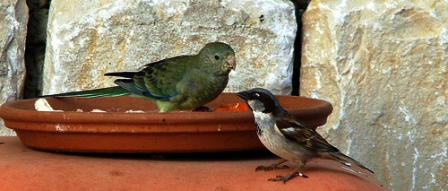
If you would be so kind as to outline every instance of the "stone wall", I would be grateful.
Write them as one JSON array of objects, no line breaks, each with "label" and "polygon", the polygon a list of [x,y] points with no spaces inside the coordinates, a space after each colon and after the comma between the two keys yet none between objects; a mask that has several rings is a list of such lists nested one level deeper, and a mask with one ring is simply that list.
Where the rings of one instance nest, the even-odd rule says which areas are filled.
[{"label": "stone wall", "polygon": [[[0,104],[10,101],[20,99],[23,91],[25,72],[24,54],[25,50],[25,43],[28,18],[28,9],[25,0],[0,0]],[[0,119],[0,135],[12,135],[16,134],[12,130],[8,129],[3,126],[3,120]]]},{"label": "stone wall", "polygon": [[114,79],[102,75],[107,72],[134,71],[147,63],[154,62],[169,57],[188,54],[196,54],[207,42],[218,41],[225,42],[232,46],[236,52],[237,68],[235,72],[231,72],[229,83],[226,91],[236,91],[256,87],[264,87],[270,89],[279,94],[291,94],[291,89],[293,49],[296,32],[296,22],[293,3],[285,0],[272,0],[255,3],[248,1],[233,0],[217,1],[201,0],[193,1],[109,1],[105,0],[85,1],[70,1],[52,0],[48,25],[48,37],[43,78],[43,94],[92,89],[102,87],[113,86]]},{"label": "stone wall", "polygon": [[380,1],[352,1],[316,0],[311,2],[303,18],[303,44],[300,95],[320,98],[330,101],[334,107],[333,113],[330,117],[327,125],[318,129],[336,146],[374,170],[376,176],[389,190],[442,190],[447,188],[448,178],[447,142],[448,138],[448,72],[448,4],[440,1],[420,1],[416,3],[392,0]]}]

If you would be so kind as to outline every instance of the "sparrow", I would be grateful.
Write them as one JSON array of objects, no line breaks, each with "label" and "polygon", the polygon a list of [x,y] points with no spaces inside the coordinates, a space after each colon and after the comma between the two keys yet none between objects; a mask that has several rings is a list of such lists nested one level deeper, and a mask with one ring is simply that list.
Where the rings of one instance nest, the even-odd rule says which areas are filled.
[{"label": "sparrow", "polygon": [[224,89],[227,85],[230,71],[236,69],[235,52],[228,44],[220,42],[207,43],[196,55],[186,55],[169,58],[144,65],[143,69],[137,72],[124,72],[106,73],[105,76],[112,76],[121,77],[113,82],[119,86],[84,91],[72,92],[41,96],[42,97],[69,97],[73,96],[78,97],[109,97],[125,95],[148,99],[157,105],[160,112],[166,112],[176,110],[189,110],[197,108],[215,99]]},{"label": "sparrow", "polygon": [[290,174],[283,176],[278,176],[268,179],[270,181],[281,181],[285,183],[289,180],[297,176],[307,178],[308,176],[299,172],[299,169],[303,167],[309,159],[320,158],[335,160],[346,166],[351,168],[351,164],[355,164],[373,174],[373,171],[364,166],[359,162],[344,154],[325,140],[318,132],[312,129],[289,113],[283,108],[271,92],[265,89],[259,88],[255,88],[247,91],[238,92],[237,95],[246,101],[247,104],[252,111],[254,116],[256,133],[264,146],[273,153],[282,158],[283,160],[268,166],[258,166],[255,170],[271,170],[285,168],[289,167],[285,165],[281,166],[284,162],[288,161],[299,164]]}]

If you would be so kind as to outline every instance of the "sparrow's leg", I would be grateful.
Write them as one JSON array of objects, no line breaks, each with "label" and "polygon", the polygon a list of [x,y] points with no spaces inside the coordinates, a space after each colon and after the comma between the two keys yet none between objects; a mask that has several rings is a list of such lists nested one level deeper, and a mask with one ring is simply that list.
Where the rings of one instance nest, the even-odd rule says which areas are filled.
[{"label": "sparrow's leg", "polygon": [[264,170],[264,171],[268,171],[276,169],[281,169],[290,168],[287,165],[279,166],[281,164],[287,161],[287,160],[282,159],[282,160],[276,163],[272,164],[268,166],[265,166],[261,165],[256,167],[255,171]]},{"label": "sparrow's leg", "polygon": [[267,180],[270,181],[281,181],[285,184],[288,181],[297,176],[300,176],[304,178],[308,178],[308,176],[302,173],[298,172],[299,169],[303,167],[306,163],[306,161],[302,161],[298,164],[300,165],[294,169],[291,173],[285,176],[281,176],[279,175],[274,178],[271,178]]}]

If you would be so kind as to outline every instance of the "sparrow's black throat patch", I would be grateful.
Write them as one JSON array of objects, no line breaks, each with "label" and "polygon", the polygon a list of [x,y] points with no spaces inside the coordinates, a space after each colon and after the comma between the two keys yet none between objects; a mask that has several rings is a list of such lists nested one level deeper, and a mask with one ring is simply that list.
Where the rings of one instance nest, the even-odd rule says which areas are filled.
[{"label": "sparrow's black throat patch", "polygon": [[263,131],[257,122],[255,122],[255,127],[257,135],[260,136],[263,134]]}]

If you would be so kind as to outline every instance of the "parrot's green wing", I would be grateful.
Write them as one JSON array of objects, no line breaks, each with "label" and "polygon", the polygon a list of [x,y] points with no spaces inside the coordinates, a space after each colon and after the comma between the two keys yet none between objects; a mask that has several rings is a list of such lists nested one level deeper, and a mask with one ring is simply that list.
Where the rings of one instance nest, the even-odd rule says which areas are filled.
[{"label": "parrot's green wing", "polygon": [[158,62],[147,64],[145,68],[138,72],[129,72],[107,73],[106,76],[116,76],[124,78],[122,79],[118,79],[114,82],[119,86],[133,94],[148,97],[156,100],[169,101],[172,97],[177,96],[181,93],[177,85],[188,71],[188,65],[193,61],[192,56],[181,56],[163,60]]},{"label": "parrot's green wing", "polygon": [[150,64],[145,68],[142,71],[141,75],[137,75],[141,80],[141,85],[145,85],[148,91],[153,95],[157,97],[165,98],[170,98],[176,96],[181,93],[178,87],[177,87],[179,83],[184,77],[192,67],[196,61],[195,56],[181,56],[168,59],[161,63]]}]

